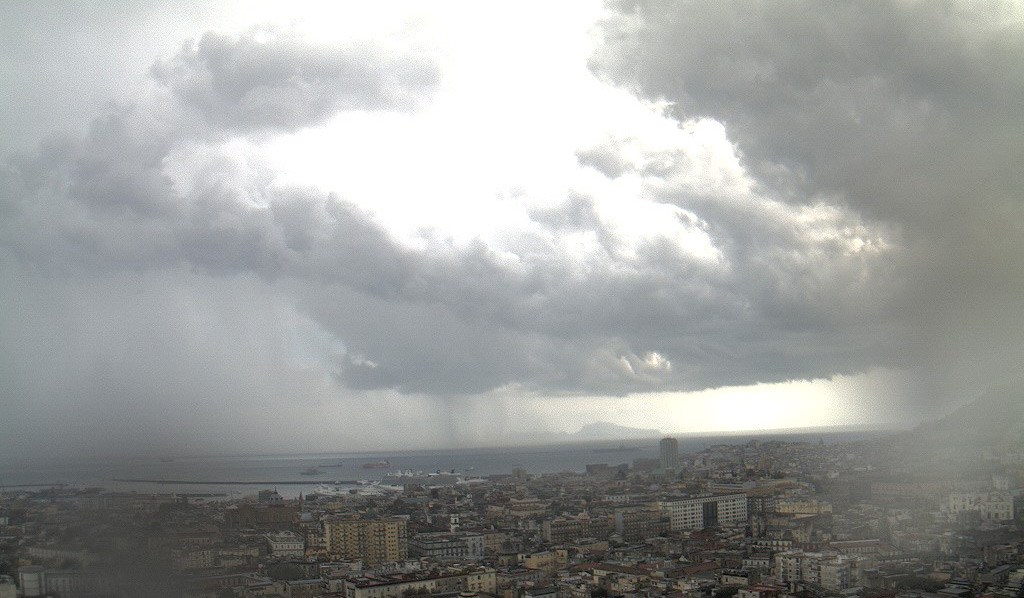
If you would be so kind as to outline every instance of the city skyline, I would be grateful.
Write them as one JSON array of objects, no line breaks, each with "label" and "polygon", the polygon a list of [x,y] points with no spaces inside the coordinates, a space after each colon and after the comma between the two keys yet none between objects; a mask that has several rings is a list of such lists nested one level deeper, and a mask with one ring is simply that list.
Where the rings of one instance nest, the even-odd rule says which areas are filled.
[{"label": "city skyline", "polygon": [[500,445],[573,434],[594,421],[676,434],[847,426],[914,427],[1017,379],[1024,352],[1024,228],[1019,140],[1024,134],[1017,100],[1024,92],[1024,11],[1015,4],[824,6],[812,3],[583,2],[556,7],[540,3],[350,6],[222,0],[210,3],[8,4],[0,8],[2,82],[10,93],[0,131],[0,452],[13,459],[201,453],[341,451]]}]

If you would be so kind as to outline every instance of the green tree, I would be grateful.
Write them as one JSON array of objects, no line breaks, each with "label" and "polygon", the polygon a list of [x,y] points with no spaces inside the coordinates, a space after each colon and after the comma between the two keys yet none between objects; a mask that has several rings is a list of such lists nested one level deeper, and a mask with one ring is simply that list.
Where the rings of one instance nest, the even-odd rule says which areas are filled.
[{"label": "green tree", "polygon": [[284,581],[303,579],[305,576],[301,568],[293,564],[285,563],[280,563],[270,566],[267,570],[267,575],[275,580]]},{"label": "green tree", "polygon": [[904,590],[919,590],[927,592],[935,592],[944,587],[944,584],[929,578],[917,576],[912,576],[896,582],[896,588]]}]

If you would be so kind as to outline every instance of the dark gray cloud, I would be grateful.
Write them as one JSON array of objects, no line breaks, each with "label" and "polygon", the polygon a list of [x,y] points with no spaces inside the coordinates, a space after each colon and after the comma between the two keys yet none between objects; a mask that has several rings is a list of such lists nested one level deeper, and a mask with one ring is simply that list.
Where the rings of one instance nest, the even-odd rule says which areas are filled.
[{"label": "dark gray cloud", "polygon": [[[1012,4],[887,3],[867,5],[818,4],[809,2],[705,3],[624,2],[617,5],[617,15],[605,23],[606,45],[591,63],[595,71],[648,97],[668,100],[679,119],[707,117],[722,121],[760,184],[792,202],[803,203],[825,194],[867,218],[889,222],[900,231],[904,245],[895,264],[906,284],[882,309],[909,329],[884,344],[913,348],[918,367],[929,367],[928,377],[944,378],[945,393],[957,393],[1002,376],[1021,355],[1019,350],[1001,351],[1018,340],[1022,322],[1017,305],[1024,272],[1017,257],[1024,251],[1024,236],[1014,223],[1024,215],[1018,192],[1024,186],[1019,143],[1024,127],[1017,105],[1024,89],[1024,63],[1019,8]],[[714,205],[684,197],[669,199],[700,212]],[[964,334],[963,328],[994,328],[993,334]],[[781,256],[761,253],[769,267]],[[876,287],[884,281],[866,279]],[[808,316],[802,307],[796,318]]]},{"label": "dark gray cloud", "polygon": [[[1018,188],[1019,179],[1001,177],[988,182],[985,172],[1008,175],[1015,158],[1007,143],[1022,131],[1014,100],[1024,89],[1024,65],[1019,59],[1022,43],[1011,3],[989,3],[971,6],[921,3],[885,3],[869,6],[818,6],[804,2],[702,5],[643,2],[622,4],[623,17],[607,22],[609,46],[592,61],[597,71],[634,86],[646,94],[671,100],[680,118],[712,117],[726,123],[751,167],[758,169],[768,181],[775,166],[784,165],[811,193],[831,188],[848,194],[848,199],[876,215],[923,223],[951,217],[966,194]],[[993,152],[985,142],[1004,150]]]},{"label": "dark gray cloud", "polygon": [[187,43],[173,59],[156,63],[151,71],[156,80],[167,86],[185,108],[198,112],[209,125],[245,132],[265,130],[292,130],[320,123],[343,110],[383,110],[410,109],[422,102],[439,81],[438,66],[429,58],[366,44],[334,45],[314,45],[287,34],[261,28],[237,37],[208,32],[196,42]]}]

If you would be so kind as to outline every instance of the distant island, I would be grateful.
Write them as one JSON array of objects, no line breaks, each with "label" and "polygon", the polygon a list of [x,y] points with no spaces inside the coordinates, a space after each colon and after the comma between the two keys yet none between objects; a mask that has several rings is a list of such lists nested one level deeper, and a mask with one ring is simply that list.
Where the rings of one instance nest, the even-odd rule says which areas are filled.
[{"label": "distant island", "polygon": [[593,449],[593,452],[598,453],[633,452],[641,450],[641,447],[632,446],[628,446],[621,444],[616,447],[611,447],[597,448]]},{"label": "distant island", "polygon": [[653,438],[663,435],[658,429],[648,429],[629,427],[602,421],[598,421],[584,426],[577,432],[573,436],[580,439],[608,439],[610,440],[628,438]]}]

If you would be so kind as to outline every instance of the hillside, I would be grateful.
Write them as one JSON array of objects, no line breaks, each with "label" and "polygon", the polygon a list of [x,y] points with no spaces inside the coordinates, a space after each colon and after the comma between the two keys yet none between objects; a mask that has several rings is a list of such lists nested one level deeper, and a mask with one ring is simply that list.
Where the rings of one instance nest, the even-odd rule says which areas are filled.
[{"label": "hillside", "polygon": [[913,435],[921,437],[941,437],[956,443],[983,444],[990,445],[1024,441],[1024,389],[1019,385],[1007,385],[994,388],[972,402],[957,409],[939,420],[923,423],[914,430]]},{"label": "hillside", "polygon": [[661,432],[656,429],[647,429],[637,428],[619,425],[607,422],[599,421],[584,426],[574,435],[580,439],[611,439],[609,440],[632,438],[652,438],[660,436]]}]

